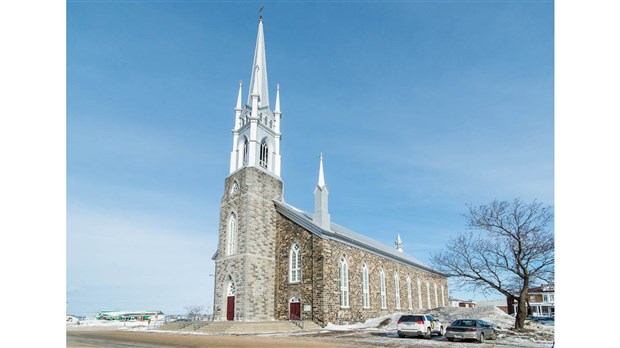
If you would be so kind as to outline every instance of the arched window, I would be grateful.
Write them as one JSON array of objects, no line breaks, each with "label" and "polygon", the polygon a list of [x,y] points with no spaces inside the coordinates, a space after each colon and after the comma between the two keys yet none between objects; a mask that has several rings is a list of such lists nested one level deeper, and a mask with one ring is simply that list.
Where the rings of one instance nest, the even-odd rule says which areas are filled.
[{"label": "arched window", "polygon": [[420,308],[421,309],[423,307],[422,302],[421,285],[421,283],[419,277],[417,279],[417,284],[418,302],[418,308]]},{"label": "arched window", "polygon": [[380,290],[381,304],[381,308],[383,309],[387,308],[386,299],[386,294],[385,279],[385,275],[383,269],[380,269]]},{"label": "arched window", "polygon": [[408,308],[409,310],[413,310],[412,291],[411,284],[411,280],[409,276],[407,276],[407,288],[408,304]]},{"label": "arched window", "polygon": [[243,147],[243,162],[242,160],[243,165],[247,165],[248,164],[249,156],[249,143],[246,137]]},{"label": "arched window", "polygon": [[260,153],[259,163],[261,167],[266,168],[268,168],[269,152],[269,147],[265,138],[263,141],[261,142]]},{"label": "arched window", "polygon": [[227,296],[235,296],[236,292],[235,286],[233,281],[231,277],[229,275],[228,277],[228,281]]},{"label": "arched window", "polygon": [[364,308],[368,308],[370,307],[369,294],[369,288],[368,269],[366,263],[363,263],[362,270],[362,289],[363,299],[362,303]]},{"label": "arched window", "polygon": [[296,283],[301,281],[301,250],[299,244],[295,243],[291,248],[290,252],[289,267],[289,282]]},{"label": "arched window", "polygon": [[231,191],[230,189],[231,194],[235,194],[239,192],[240,188],[239,183],[236,181],[234,181],[231,187]]},{"label": "arched window", "polygon": [[232,255],[236,253],[237,249],[237,219],[235,214],[231,213],[229,220],[228,227],[228,236],[227,251],[227,255]]},{"label": "arched window", "polygon": [[444,287],[445,286],[441,285],[441,293],[442,307],[445,307],[445,298]]},{"label": "arched window", "polygon": [[395,293],[395,309],[399,310],[401,308],[400,303],[400,296],[399,281],[399,277],[397,272],[396,271],[394,275]]},{"label": "arched window", "polygon": [[340,284],[341,298],[341,307],[349,308],[349,300],[348,277],[348,268],[346,260],[343,256],[339,263]]},{"label": "arched window", "polygon": [[428,307],[426,308],[432,308],[431,302],[430,289],[430,285],[427,279],[426,284],[427,301]]}]

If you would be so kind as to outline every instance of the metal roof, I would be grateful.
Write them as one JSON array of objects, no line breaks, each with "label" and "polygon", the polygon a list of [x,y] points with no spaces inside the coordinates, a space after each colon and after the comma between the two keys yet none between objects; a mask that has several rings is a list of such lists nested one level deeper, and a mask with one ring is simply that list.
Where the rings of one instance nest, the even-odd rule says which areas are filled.
[{"label": "metal roof", "polygon": [[355,232],[332,222],[330,225],[330,230],[323,229],[313,222],[311,214],[283,202],[274,201],[277,211],[310,232],[318,236],[323,239],[334,240],[392,260],[400,263],[443,276],[447,276],[436,270],[417,259],[411,256],[398,251],[397,249],[386,245],[361,234]]}]

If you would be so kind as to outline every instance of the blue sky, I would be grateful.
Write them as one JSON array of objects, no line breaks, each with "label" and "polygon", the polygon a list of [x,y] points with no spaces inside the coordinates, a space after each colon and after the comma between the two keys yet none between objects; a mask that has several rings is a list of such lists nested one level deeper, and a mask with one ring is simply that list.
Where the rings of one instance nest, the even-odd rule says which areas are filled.
[{"label": "blue sky", "polygon": [[[330,191],[330,210],[332,221],[392,246],[398,231],[403,239],[405,252],[427,262],[431,252],[442,249],[450,236],[465,229],[463,216],[467,204],[484,204],[494,199],[509,200],[518,197],[554,205],[554,40],[553,2],[456,2],[430,2],[264,2],[265,38],[271,102],[275,100],[275,83],[281,84],[282,128],[282,175],[287,203],[312,211],[312,192],[317,181],[319,152],[325,152],[325,178]],[[259,2],[67,2],[67,259],[66,288],[69,313],[90,314],[100,309],[157,308],[169,313],[182,313],[187,305],[212,305],[213,287],[212,276],[223,182],[228,173],[238,80],[249,81],[258,23]],[[456,294],[469,299],[475,294]]]}]

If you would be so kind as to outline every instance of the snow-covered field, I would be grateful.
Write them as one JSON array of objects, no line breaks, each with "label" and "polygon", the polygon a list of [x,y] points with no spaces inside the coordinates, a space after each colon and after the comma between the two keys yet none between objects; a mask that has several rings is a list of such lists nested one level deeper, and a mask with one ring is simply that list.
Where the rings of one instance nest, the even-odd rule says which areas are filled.
[{"label": "snow-covered field", "polygon": [[[454,320],[461,318],[477,318],[495,324],[499,332],[497,341],[487,341],[486,346],[541,348],[553,346],[555,333],[554,326],[550,326],[526,322],[526,329],[523,333],[510,330],[514,324],[514,318],[495,307],[464,308],[454,307],[443,307],[424,312],[432,315],[447,326]],[[444,337],[434,337],[430,340],[420,339],[399,339],[396,332],[396,322],[402,313],[395,313],[387,316],[370,319],[363,323],[357,323],[346,325],[337,325],[329,323],[326,327],[318,331],[266,334],[260,335],[291,336],[302,336],[311,335],[319,340],[323,334],[332,338],[342,337],[348,342],[357,342],[361,345],[385,344],[385,338],[391,338],[390,346],[409,346],[412,342],[421,347],[437,347],[451,345]],[[73,329],[90,328],[103,329],[141,331],[152,330],[164,324],[163,320],[148,322],[133,321],[125,322],[90,319],[80,320],[76,318],[67,319],[67,327]],[[459,342],[459,347],[474,346],[478,343]]]}]

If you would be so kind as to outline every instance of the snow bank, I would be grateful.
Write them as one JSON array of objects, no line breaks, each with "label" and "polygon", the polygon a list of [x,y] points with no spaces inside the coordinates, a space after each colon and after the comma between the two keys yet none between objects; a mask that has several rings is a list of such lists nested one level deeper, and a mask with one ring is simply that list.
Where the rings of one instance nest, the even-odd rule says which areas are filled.
[{"label": "snow bank", "polygon": [[405,313],[395,313],[390,315],[376,318],[372,318],[367,320],[363,323],[357,323],[345,325],[338,325],[330,323],[324,328],[325,330],[336,331],[358,330],[361,329],[374,329],[381,328],[385,329],[392,330],[396,329],[396,321]]},{"label": "snow bank", "polygon": [[428,313],[432,315],[447,326],[455,320],[469,318],[483,320],[495,324],[498,329],[509,329],[513,327],[515,319],[498,308],[493,306],[489,306],[487,307],[466,308],[464,307],[441,307],[429,310]]},{"label": "snow bank", "polygon": [[120,329],[124,328],[133,329],[147,329],[152,328],[163,325],[166,322],[163,320],[152,320],[150,324],[146,321],[126,321],[128,322],[113,320],[107,320],[89,319],[77,320],[79,319],[68,315],[66,325],[68,327],[85,327],[108,328]]}]

